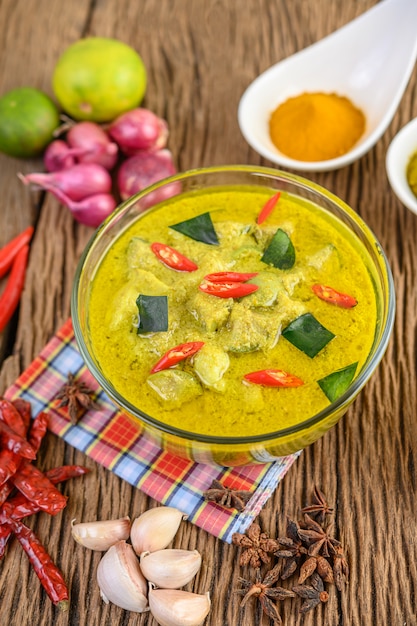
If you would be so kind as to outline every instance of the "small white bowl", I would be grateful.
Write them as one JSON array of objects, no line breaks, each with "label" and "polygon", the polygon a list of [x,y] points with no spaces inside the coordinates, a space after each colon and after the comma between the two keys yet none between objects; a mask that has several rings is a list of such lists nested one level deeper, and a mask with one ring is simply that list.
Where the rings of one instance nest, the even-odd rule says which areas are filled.
[{"label": "small white bowl", "polygon": [[407,166],[412,155],[417,152],[417,117],[403,127],[394,138],[391,143],[387,152],[386,159],[386,168],[389,181],[395,194],[404,205],[413,212],[417,214],[417,198],[412,191],[407,181],[406,172]]}]

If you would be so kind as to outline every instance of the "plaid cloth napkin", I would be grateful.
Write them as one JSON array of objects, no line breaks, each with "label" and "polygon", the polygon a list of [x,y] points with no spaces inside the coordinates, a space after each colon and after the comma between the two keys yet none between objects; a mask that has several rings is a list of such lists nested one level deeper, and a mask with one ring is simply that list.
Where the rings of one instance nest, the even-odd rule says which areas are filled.
[{"label": "plaid cloth napkin", "polygon": [[[164,505],[174,506],[187,514],[190,521],[230,544],[233,532],[244,532],[259,513],[299,453],[288,456],[272,463],[234,468],[211,466],[182,459],[162,450],[145,434],[139,434],[129,419],[119,411],[89,373],[76,346],[71,320],[68,320],[27,369],[4,394],[7,399],[23,398],[31,403],[33,417],[41,411],[47,411],[50,416],[49,429],[73,446]],[[76,425],[70,424],[65,408],[60,408],[55,396],[66,381],[70,372],[94,390],[99,408],[89,410]],[[214,478],[234,489],[253,491],[252,497],[241,514],[204,500],[203,492],[210,487]]]}]

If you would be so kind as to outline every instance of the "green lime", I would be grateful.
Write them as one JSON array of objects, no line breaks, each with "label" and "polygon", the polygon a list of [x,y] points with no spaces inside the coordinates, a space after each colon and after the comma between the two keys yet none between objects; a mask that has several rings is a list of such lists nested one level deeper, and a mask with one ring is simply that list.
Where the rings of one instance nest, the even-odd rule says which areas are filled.
[{"label": "green lime", "polygon": [[37,89],[29,87],[23,87],[12,90],[0,98],[0,151],[15,157],[31,157],[40,154],[53,138],[52,134],[59,124],[59,113],[57,107],[47,95]]},{"label": "green lime", "polygon": [[101,122],[110,121],[122,113],[138,106],[142,100],[146,90],[146,70],[141,58],[135,50],[121,41],[107,38],[93,37],[79,40],[64,51],[55,68],[52,83],[55,95],[64,110],[74,119]]}]

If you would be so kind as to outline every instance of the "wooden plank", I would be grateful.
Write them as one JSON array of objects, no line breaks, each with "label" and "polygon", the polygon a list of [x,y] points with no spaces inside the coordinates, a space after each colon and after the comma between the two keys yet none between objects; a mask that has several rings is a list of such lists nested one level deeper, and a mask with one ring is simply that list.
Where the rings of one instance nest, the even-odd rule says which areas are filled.
[{"label": "wooden plank", "polygon": [[[386,178],[384,162],[389,141],[406,122],[417,115],[417,74],[415,70],[394,120],[375,148],[358,162],[343,170],[307,176],[347,201],[366,221],[383,245],[392,267],[397,293],[397,314],[393,339],[378,370],[340,424],[303,453],[260,515],[261,525],[275,537],[284,534],[286,514],[296,518],[315,483],[321,486],[337,510],[337,532],[347,546],[351,568],[351,582],[341,595],[332,588],[328,605],[303,618],[304,626],[340,625],[359,626],[416,624],[416,442],[416,326],[417,296],[416,263],[417,219],[395,199]],[[208,165],[240,163],[271,165],[246,145],[237,125],[236,108],[244,90],[254,77],[277,61],[325,36],[375,4],[370,0],[350,2],[263,0],[143,0],[139,2],[112,0],[65,2],[54,0],[0,0],[0,94],[16,86],[31,85],[51,93],[52,69],[63,49],[83,35],[117,37],[139,50],[148,69],[149,82],[145,105],[168,120],[170,129],[169,147],[180,170]],[[156,503],[52,435],[47,435],[39,462],[44,469],[63,463],[81,463],[91,468],[91,475],[62,487],[69,500],[67,508],[55,518],[40,514],[29,521],[63,571],[71,590],[71,610],[64,616],[50,604],[19,546],[13,542],[0,568],[1,621],[12,625],[67,626],[118,624],[156,626],[150,614],[136,615],[102,603],[94,577],[100,556],[74,544],[70,532],[70,521],[136,515]],[[27,279],[19,313],[0,338],[0,394],[28,364],[70,314],[70,294],[77,261],[92,231],[74,223],[69,212],[52,197],[27,190],[16,176],[43,167],[40,159],[21,161],[0,155],[0,187],[2,195],[0,246],[31,222],[36,225]],[[239,551],[190,525],[184,524],[173,545],[199,549],[203,556],[203,567],[188,589],[201,593],[210,590],[213,604],[206,626],[253,626],[256,622],[251,601],[242,613],[237,595],[238,576],[248,574],[238,566]],[[300,624],[295,602],[282,603],[283,622],[287,626]]]}]

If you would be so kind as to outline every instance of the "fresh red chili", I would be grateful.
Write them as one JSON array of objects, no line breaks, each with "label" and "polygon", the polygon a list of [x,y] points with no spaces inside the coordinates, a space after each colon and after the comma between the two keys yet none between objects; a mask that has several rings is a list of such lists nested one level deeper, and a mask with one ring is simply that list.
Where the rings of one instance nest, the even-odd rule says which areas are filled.
[{"label": "fresh red chili", "polygon": [[181,344],[171,349],[165,353],[159,361],[155,364],[151,370],[151,373],[155,373],[173,366],[198,352],[204,344],[204,342],[190,342],[188,343]]},{"label": "fresh red chili", "polygon": [[258,272],[250,273],[233,272],[227,271],[219,272],[206,275],[204,278],[206,280],[213,283],[236,282],[240,283],[245,282],[258,275]]},{"label": "fresh red chili", "polygon": [[18,434],[13,430],[4,422],[0,420],[0,441],[3,445],[3,448],[21,456],[32,460],[35,459],[36,455],[29,443],[26,439]]},{"label": "fresh red chili", "polygon": [[156,242],[151,244],[151,249],[160,261],[172,269],[179,271],[191,272],[197,270],[198,266],[194,262],[183,255],[175,249],[165,244]]},{"label": "fresh red chili", "polygon": [[39,507],[39,509],[47,512],[52,515],[56,514],[66,506],[67,497],[60,493],[50,480],[37,468],[31,464],[23,464],[18,470],[10,479],[16,488],[28,498],[28,500],[35,502]]},{"label": "fresh red chili", "polygon": [[276,205],[282,193],[278,192],[270,198],[268,200],[263,207],[260,212],[256,220],[257,224],[263,223],[271,213]]},{"label": "fresh red chili", "polygon": [[348,294],[342,293],[337,291],[331,287],[319,284],[315,284],[311,287],[316,296],[323,300],[327,302],[343,308],[354,308],[357,304],[357,300],[352,296]]},{"label": "fresh red chili", "polygon": [[246,296],[252,293],[258,289],[258,285],[250,283],[228,282],[203,282],[198,286],[201,291],[210,295],[222,298],[238,298]]},{"label": "fresh red chili", "polygon": [[18,253],[25,245],[29,243],[32,237],[34,229],[31,225],[10,241],[2,248],[0,250],[0,277],[4,276],[12,266],[14,260]]},{"label": "fresh red chili", "polygon": [[27,555],[40,581],[51,600],[56,605],[63,611],[68,610],[68,601],[69,595],[67,587],[61,572],[52,560],[50,556],[33,531],[21,522],[8,519],[7,524],[16,536]]},{"label": "fresh red chili", "polygon": [[277,387],[297,387],[303,385],[304,383],[301,379],[294,375],[278,369],[267,369],[253,372],[244,375],[244,378],[250,382],[264,386]]},{"label": "fresh red chili", "polygon": [[29,251],[29,247],[26,243],[18,252],[13,262],[10,274],[9,274],[5,289],[0,297],[0,332],[4,330],[5,327],[11,318],[18,304],[24,284]]}]

